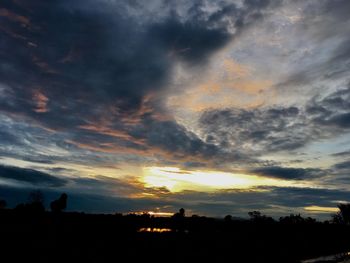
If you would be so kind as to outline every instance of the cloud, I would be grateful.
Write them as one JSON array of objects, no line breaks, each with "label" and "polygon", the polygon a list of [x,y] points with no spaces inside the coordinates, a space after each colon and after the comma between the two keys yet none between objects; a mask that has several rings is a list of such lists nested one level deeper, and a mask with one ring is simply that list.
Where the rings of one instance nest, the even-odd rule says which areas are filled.
[{"label": "cloud", "polygon": [[55,1],[50,2],[40,1],[22,3],[6,1],[2,4],[0,36],[1,56],[0,71],[1,86],[6,97],[0,96],[0,111],[6,116],[20,122],[26,122],[46,130],[49,135],[55,134],[71,148],[110,153],[121,151],[129,151],[135,154],[149,154],[149,147],[158,147],[160,152],[173,152],[179,150],[179,155],[207,155],[217,153],[216,147],[204,142],[176,122],[164,107],[163,94],[174,79],[174,67],[180,65],[189,71],[197,67],[203,67],[214,53],[220,50],[229,42],[264,16],[265,10],[269,9],[269,1],[244,1],[243,5],[237,6],[233,3],[198,1],[186,1],[170,3],[161,1],[152,1],[149,6],[140,2],[118,1]]},{"label": "cloud", "polygon": [[301,148],[313,142],[328,138],[332,138],[340,134],[344,134],[349,132],[349,123],[348,119],[350,115],[349,107],[350,95],[350,89],[346,87],[337,90],[323,97],[319,96],[315,96],[303,105],[297,106],[270,106],[252,109],[216,109],[203,112],[199,120],[202,131],[202,135],[206,137],[206,141],[224,148],[232,149],[233,148],[249,152],[255,155],[278,151],[289,151]]},{"label": "cloud", "polygon": [[327,174],[324,170],[311,168],[293,168],[287,167],[272,166],[268,167],[262,167],[250,170],[254,173],[263,176],[289,180],[308,180],[318,178]]},{"label": "cloud", "polygon": [[[300,16],[302,18],[296,25],[294,29],[297,34],[293,37],[302,36],[305,42],[303,46],[306,47],[307,52],[295,69],[291,71],[283,81],[276,85],[278,89],[288,91],[292,86],[294,90],[305,92],[304,88],[314,84],[320,81],[337,81],[341,79],[347,79],[349,69],[350,53],[350,49],[348,44],[350,40],[349,33],[349,17],[344,14],[350,12],[350,6],[347,0],[339,0],[335,1],[329,0],[320,2],[318,1],[305,1],[305,5],[302,5]],[[307,62],[312,60],[312,63]]]},{"label": "cloud", "polygon": [[342,171],[347,170],[345,171],[350,171],[350,161],[345,161],[343,162],[337,163],[332,166],[332,168],[336,170],[336,171],[340,171],[338,170]]},{"label": "cloud", "polygon": [[210,110],[204,112],[200,119],[200,124],[204,135],[206,135],[207,141],[218,144],[222,147],[229,148],[238,148],[242,150],[251,152],[268,151],[291,150],[304,146],[308,140],[310,135],[305,133],[303,125],[304,118],[300,113],[299,109],[295,107],[276,107],[274,108],[245,110],[241,109]]},{"label": "cloud", "polygon": [[349,156],[350,154],[350,150],[348,151],[338,152],[331,155],[337,157]]},{"label": "cloud", "polygon": [[22,182],[29,183],[35,186],[50,187],[61,187],[65,185],[68,181],[65,179],[53,176],[49,174],[42,172],[36,170],[16,167],[6,166],[0,165],[0,178],[5,179],[15,180],[19,182]]}]

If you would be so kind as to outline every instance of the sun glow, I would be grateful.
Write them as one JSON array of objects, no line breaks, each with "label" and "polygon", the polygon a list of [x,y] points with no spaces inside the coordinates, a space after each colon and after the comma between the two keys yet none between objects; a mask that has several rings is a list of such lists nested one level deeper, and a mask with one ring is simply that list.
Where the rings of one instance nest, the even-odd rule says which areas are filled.
[{"label": "sun glow", "polygon": [[247,189],[258,186],[296,186],[297,182],[276,179],[240,173],[232,173],[217,171],[191,171],[185,170],[175,167],[145,167],[144,169],[143,182],[146,187],[165,187],[172,192],[179,192],[184,190],[207,191],[225,189]]}]

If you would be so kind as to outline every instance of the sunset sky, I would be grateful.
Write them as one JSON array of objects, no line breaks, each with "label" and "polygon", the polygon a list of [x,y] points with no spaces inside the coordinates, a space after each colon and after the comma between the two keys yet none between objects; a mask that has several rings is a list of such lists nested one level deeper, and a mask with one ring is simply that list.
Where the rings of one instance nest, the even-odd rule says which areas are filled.
[{"label": "sunset sky", "polygon": [[39,189],[45,194],[47,203],[65,191],[68,195],[68,210],[105,213],[147,211],[173,213],[183,206],[187,213],[221,217],[228,214],[245,217],[248,211],[256,210],[275,217],[294,213],[326,219],[339,203],[350,200],[350,1],[346,0],[146,0],[2,0],[0,4],[0,199],[6,199],[10,207],[25,201],[30,190]]}]

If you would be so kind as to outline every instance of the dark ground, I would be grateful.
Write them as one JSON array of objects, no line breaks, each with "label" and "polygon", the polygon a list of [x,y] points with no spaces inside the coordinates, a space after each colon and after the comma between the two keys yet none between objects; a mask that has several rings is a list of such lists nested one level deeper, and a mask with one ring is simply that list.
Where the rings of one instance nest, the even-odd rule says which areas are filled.
[{"label": "dark ground", "polygon": [[[77,213],[59,213],[45,212],[33,214],[4,209],[0,211],[0,248],[1,254],[0,262],[126,262],[142,261],[147,262],[277,262],[285,263],[296,262],[302,259],[346,251],[350,250],[350,227],[343,225],[319,223],[315,222],[292,223],[224,220],[200,217],[153,218],[146,215],[142,216],[130,215],[126,216],[118,215],[96,215]],[[171,228],[173,232],[159,233],[137,232],[144,227]]]}]

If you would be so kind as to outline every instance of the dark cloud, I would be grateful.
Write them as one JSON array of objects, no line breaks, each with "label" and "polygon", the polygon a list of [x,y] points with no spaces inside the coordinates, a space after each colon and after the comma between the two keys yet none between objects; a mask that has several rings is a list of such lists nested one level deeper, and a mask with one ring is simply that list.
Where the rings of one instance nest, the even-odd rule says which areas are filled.
[{"label": "dark cloud", "polygon": [[[205,156],[217,153],[216,147],[205,143],[179,125],[167,114],[159,97],[171,81],[174,66],[183,61],[188,69],[198,66],[202,67],[213,53],[221,49],[238,34],[263,17],[269,1],[245,1],[242,6],[220,2],[213,2],[217,8],[211,10],[203,7],[204,1],[187,2],[183,5],[172,3],[154,4],[160,10],[150,19],[143,3],[124,1],[61,1],[55,0],[50,2],[40,1],[21,2],[3,1],[0,6],[2,9],[0,35],[0,78],[5,97],[1,97],[0,111],[6,115],[21,121],[33,123],[57,134],[61,132],[63,140],[78,148],[111,152],[127,148],[142,152],[153,146],[172,152],[180,150],[180,154],[200,154],[201,150]],[[35,158],[41,162],[52,161]]]},{"label": "dark cloud", "polygon": [[260,175],[270,177],[283,179],[290,180],[308,180],[318,178],[322,176],[326,175],[326,171],[320,169],[308,168],[294,168],[286,167],[273,166],[269,167],[262,167],[250,170],[252,171],[250,172]]},{"label": "dark cloud", "polygon": [[344,0],[335,0],[337,1],[327,0],[329,1],[325,1],[325,3],[322,7],[322,11],[327,14],[334,17],[339,20],[342,21],[350,20],[349,16],[347,15],[350,10],[350,4],[348,1]]},{"label": "dark cloud", "polygon": [[180,58],[192,63],[198,63],[207,58],[215,51],[226,44],[231,38],[230,34],[225,29],[209,29],[204,27],[202,23],[195,22],[191,22],[182,23],[176,19],[172,18],[160,24],[156,24],[150,28],[150,35],[156,39],[159,39],[160,47],[173,53],[169,54]]},{"label": "dark cloud", "polygon": [[4,144],[17,144],[19,143],[19,139],[15,136],[12,134],[5,131],[0,131],[0,137]]},{"label": "dark cloud", "polygon": [[92,191],[96,193],[107,195],[109,194],[113,196],[129,196],[138,193],[142,191],[147,191],[141,184],[131,178],[122,180],[117,178],[113,178],[104,176],[96,176],[93,178],[82,177],[78,178],[74,178],[70,181],[73,183],[70,187],[71,191],[78,192],[86,193]]},{"label": "dark cloud", "polygon": [[203,113],[200,119],[200,125],[202,132],[206,137],[206,141],[228,149],[233,148],[256,154],[279,151],[289,151],[301,148],[312,142],[327,138],[331,138],[349,132],[350,100],[350,88],[344,88],[333,92],[323,97],[317,96],[306,102],[306,105],[297,107],[288,107],[278,106],[246,110],[242,109],[236,109],[210,110]]},{"label": "dark cloud", "polygon": [[331,155],[337,157],[350,156],[350,150],[348,151],[338,152]]},{"label": "dark cloud", "polygon": [[206,143],[197,137],[194,133],[187,131],[184,127],[177,124],[173,122],[156,122],[148,128],[147,139],[149,145],[155,147],[161,147],[171,152],[181,154],[185,156],[188,155],[192,156],[201,155],[208,157],[218,154],[220,150],[214,145]]},{"label": "dark cloud", "polygon": [[350,89],[348,86],[347,88],[338,90],[323,98],[317,97],[311,100],[309,104],[306,108],[306,112],[311,115],[313,122],[320,125],[324,127],[332,127],[335,134],[337,131],[348,130],[349,126],[350,114]]},{"label": "dark cloud", "polygon": [[0,178],[4,179],[8,179],[15,180],[19,182],[23,182],[33,184],[31,185],[37,186],[60,187],[64,186],[68,181],[65,179],[53,176],[49,174],[42,172],[36,170],[16,167],[6,166],[0,165]]},{"label": "dark cloud", "polygon": [[[333,125],[337,127],[344,128],[349,128],[350,126],[350,113],[341,113],[332,117],[327,120],[326,120],[324,124],[328,124]],[[321,119],[320,122],[322,123]]]},{"label": "dark cloud", "polygon": [[345,162],[341,162],[336,164],[332,166],[332,168],[339,171],[339,170],[343,170],[343,171],[345,170],[350,171],[350,161],[343,161]]},{"label": "dark cloud", "polygon": [[[302,122],[304,117],[300,113],[298,108],[294,107],[282,108],[284,107],[275,107],[277,108],[247,110],[237,109],[213,110],[204,112],[200,119],[200,124],[204,132],[207,136],[207,140],[214,143],[218,143],[222,147],[228,148],[233,147],[248,151],[263,151],[292,150],[301,147],[308,141],[309,134],[305,134],[304,128]],[[299,119],[299,122],[294,121]]]}]

